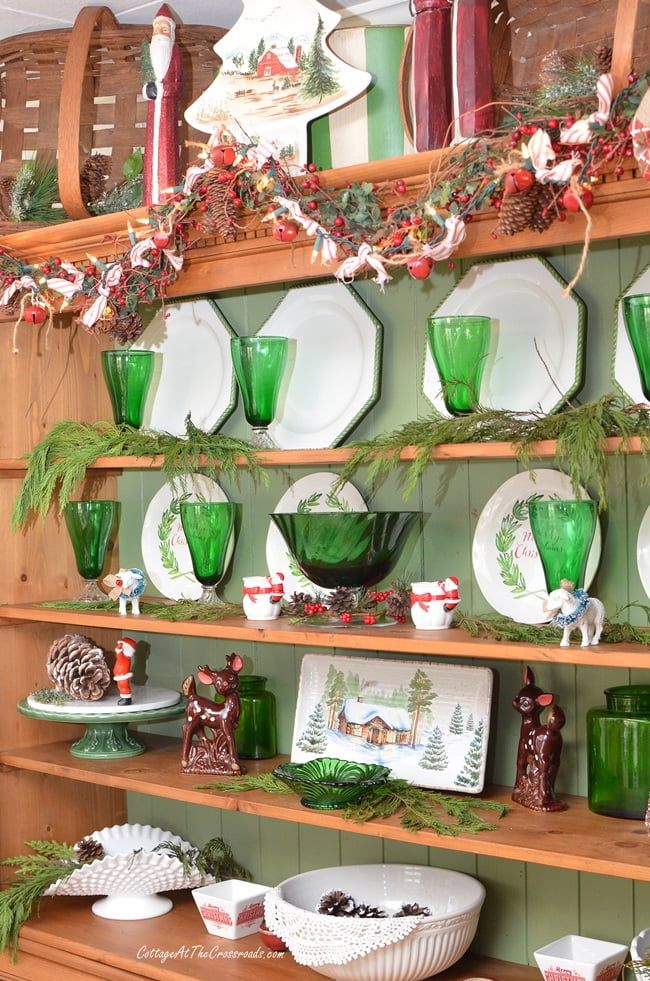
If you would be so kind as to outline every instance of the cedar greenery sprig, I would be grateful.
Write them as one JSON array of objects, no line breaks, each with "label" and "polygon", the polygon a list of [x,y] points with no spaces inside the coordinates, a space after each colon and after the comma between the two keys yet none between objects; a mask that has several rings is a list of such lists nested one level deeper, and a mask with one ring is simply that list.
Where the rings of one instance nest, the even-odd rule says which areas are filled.
[{"label": "cedar greenery sprig", "polygon": [[556,440],[555,465],[566,472],[577,494],[579,485],[593,485],[601,509],[606,508],[606,483],[608,460],[605,441],[609,437],[620,437],[624,451],[633,437],[640,437],[643,456],[650,450],[650,411],[646,404],[629,405],[622,396],[612,393],[590,402],[569,407],[558,413],[533,416],[483,408],[467,415],[445,419],[432,417],[407,423],[398,429],[366,441],[353,443],[354,453],[343,467],[337,485],[350,480],[361,467],[367,467],[369,478],[376,484],[397,470],[402,450],[415,447],[414,457],[403,473],[404,497],[409,496],[432,459],[431,454],[436,447],[446,444],[504,442],[513,446],[518,461],[529,468],[536,454],[535,443]]},{"label": "cedar greenery sprig", "polygon": [[[473,638],[487,638],[497,641],[509,641],[542,645],[557,644],[559,629],[551,624],[529,624],[519,623],[508,618],[490,614],[479,616],[467,616],[457,609],[455,615],[455,626],[465,631]],[[650,646],[650,629],[637,627],[627,622],[619,622],[615,619],[606,619],[599,643],[637,643]],[[613,618],[619,617],[625,610],[633,607],[642,611],[650,625],[650,606],[635,602],[614,611]]]},{"label": "cedar greenery sprig", "polygon": [[255,448],[248,442],[233,437],[205,432],[195,426],[187,417],[185,437],[176,437],[166,433],[157,433],[103,421],[87,424],[69,420],[60,421],[26,456],[28,467],[13,509],[12,526],[14,530],[24,527],[34,515],[43,519],[56,501],[60,513],[85,479],[87,469],[100,457],[131,456],[141,458],[162,456],[161,471],[173,485],[185,475],[201,471],[214,478],[221,472],[231,479],[237,479],[239,465],[244,464],[256,479],[267,480],[267,475],[258,461]]},{"label": "cedar greenery sprig", "polygon": [[[457,836],[460,832],[475,833],[496,829],[497,825],[486,821],[477,811],[490,811],[500,818],[508,812],[508,806],[499,802],[467,796],[452,796],[414,786],[405,780],[389,778],[384,784],[368,789],[357,803],[346,804],[340,810],[343,817],[355,823],[364,823],[375,818],[389,818],[400,812],[400,824],[411,832],[430,830],[442,836]],[[261,790],[270,793],[282,793],[293,792],[270,773],[233,778],[228,778],[197,786],[197,789],[206,789],[227,792]]]},{"label": "cedar greenery sprig", "polygon": [[55,883],[68,876],[83,864],[78,861],[74,849],[63,843],[36,840],[25,842],[35,854],[17,856],[6,859],[0,864],[16,868],[15,873],[8,887],[0,892],[0,953],[11,944],[14,960],[17,952],[18,934],[21,927],[40,906],[40,900],[44,892]]},{"label": "cedar greenery sprig", "polygon": [[234,878],[250,881],[252,877],[250,872],[236,859],[230,845],[221,836],[210,839],[201,849],[194,847],[185,850],[182,845],[169,840],[164,841],[154,847],[153,851],[162,853],[179,861],[182,865],[185,876],[189,879],[195,869],[203,879],[212,877],[217,881],[221,881]]}]

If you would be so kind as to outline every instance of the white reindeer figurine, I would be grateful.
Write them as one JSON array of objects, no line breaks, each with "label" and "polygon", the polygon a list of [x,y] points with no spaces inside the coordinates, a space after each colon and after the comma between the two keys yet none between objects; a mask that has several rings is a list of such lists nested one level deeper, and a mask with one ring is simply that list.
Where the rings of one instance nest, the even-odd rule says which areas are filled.
[{"label": "white reindeer figurine", "polygon": [[563,579],[560,588],[551,591],[544,605],[544,611],[553,614],[552,624],[564,630],[559,646],[567,648],[570,644],[570,636],[573,630],[580,629],[582,636],[582,647],[599,644],[605,617],[604,604],[598,599],[590,596],[582,589],[573,589],[573,584]]}]

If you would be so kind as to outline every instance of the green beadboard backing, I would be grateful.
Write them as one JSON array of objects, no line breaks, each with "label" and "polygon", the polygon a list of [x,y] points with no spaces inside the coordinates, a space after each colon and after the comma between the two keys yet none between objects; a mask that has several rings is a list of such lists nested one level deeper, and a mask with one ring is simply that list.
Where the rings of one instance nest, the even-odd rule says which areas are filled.
[{"label": "green beadboard backing", "polygon": [[[404,861],[451,867],[478,876],[487,887],[487,897],[474,947],[486,955],[533,964],[533,949],[570,931],[625,943],[650,921],[650,885],[509,861],[319,829],[130,794],[130,819],[165,826],[199,844],[216,834],[224,834],[258,881],[273,884],[299,871],[321,866],[359,862]],[[408,503],[430,514],[424,530],[396,572],[406,578],[459,576],[463,611],[481,613],[490,610],[471,576],[471,542],[477,519],[490,494],[519,469],[513,461],[432,463]],[[381,398],[349,437],[366,439],[430,412],[421,390],[426,319],[472,262],[438,265],[424,284],[398,273],[383,293],[372,281],[357,282],[354,288],[385,327]],[[650,238],[619,245],[599,243],[591,247],[585,270],[575,288],[588,310],[584,385],[579,397],[587,401],[612,390],[611,370],[616,300],[650,261]],[[603,516],[603,554],[592,592],[603,599],[609,612],[633,601],[648,602],[636,566],[636,541],[641,518],[650,501],[650,485],[641,483],[647,465],[640,457],[610,463],[609,512]],[[586,794],[585,711],[601,702],[605,686],[642,680],[641,672],[610,668],[600,671],[566,665],[538,664],[535,669],[538,683],[556,692],[567,716],[558,792]],[[272,468],[268,490],[253,487],[245,474],[237,484],[222,484],[230,498],[241,503],[244,517],[232,567],[221,589],[226,598],[239,602],[241,576],[266,571],[265,552],[268,513],[291,482],[317,468],[293,467],[289,475]],[[266,675],[279,701],[279,751],[289,752],[302,648],[251,643],[238,645],[247,669]],[[489,749],[488,780],[507,785],[512,782],[520,721],[509,703],[520,686],[524,664],[489,662],[495,673],[496,708]],[[205,660],[216,663],[232,648],[230,643],[155,635],[146,667],[151,683],[175,686]],[[163,481],[159,473],[128,473],[119,479],[121,500],[120,555],[126,565],[141,565],[140,533],[147,504]],[[237,334],[254,334],[284,295],[284,289],[258,289],[214,295],[217,303]],[[560,275],[570,280],[580,263],[580,248],[543,252]],[[372,502],[376,507],[400,507],[405,503],[397,480],[382,485]],[[225,433],[247,437],[248,429],[240,403],[222,428]],[[177,734],[181,725],[176,721],[157,730]],[[354,481],[369,496],[362,472]]]}]

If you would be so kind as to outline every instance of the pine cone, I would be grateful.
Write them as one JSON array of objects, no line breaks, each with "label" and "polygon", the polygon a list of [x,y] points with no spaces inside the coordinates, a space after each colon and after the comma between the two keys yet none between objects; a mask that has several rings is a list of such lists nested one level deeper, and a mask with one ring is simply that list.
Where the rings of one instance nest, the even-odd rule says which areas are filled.
[{"label": "pine cone", "polygon": [[292,616],[299,616],[304,614],[304,610],[305,604],[314,602],[314,598],[308,593],[298,592],[294,592],[289,598],[286,603],[286,613]]},{"label": "pine cone", "polygon": [[599,75],[608,73],[611,69],[612,55],[612,47],[602,42],[595,47],[593,61]]},{"label": "pine cone", "polygon": [[351,612],[355,604],[355,594],[354,590],[347,587],[336,587],[328,597],[325,604],[329,612],[333,615],[338,615],[344,612]]},{"label": "pine cone", "polygon": [[388,614],[394,618],[402,621],[407,618],[410,612],[410,595],[408,589],[397,589],[395,587],[386,599],[386,610]]},{"label": "pine cone", "polygon": [[552,224],[556,217],[555,201],[556,193],[552,185],[535,182],[530,192],[534,193],[534,206],[530,221],[530,228],[536,231],[543,232]]},{"label": "pine cone", "polygon": [[104,857],[105,852],[102,844],[90,836],[86,836],[74,845],[74,849],[77,859],[81,863],[87,863]]},{"label": "pine cone", "polygon": [[362,903],[352,909],[352,915],[361,918],[385,918],[387,915],[385,911],[377,907]]},{"label": "pine cone", "polygon": [[229,196],[231,188],[230,181],[223,181],[219,179],[223,171],[216,167],[205,173],[204,182],[207,188],[207,197],[206,202],[208,207],[207,214],[212,224],[220,236],[226,241],[232,240],[234,236],[234,220],[237,210]]},{"label": "pine cone", "polygon": [[513,235],[524,230],[529,227],[533,212],[535,208],[536,194],[530,194],[530,188],[528,192],[510,193],[504,195],[500,212],[499,221],[496,230],[497,234]]},{"label": "pine cone", "polygon": [[0,178],[0,220],[6,221],[11,220],[11,216],[10,212],[11,206],[11,191],[13,184],[14,178],[8,176],[4,176]]},{"label": "pine cone", "polygon": [[339,890],[332,890],[322,896],[319,903],[318,912],[322,914],[336,916],[349,916],[354,915],[355,904],[351,896]]},{"label": "pine cone", "polygon": [[403,903],[399,911],[394,914],[395,917],[414,916],[427,916],[432,914],[428,907],[423,907],[416,903]]},{"label": "pine cone", "polygon": [[82,201],[86,204],[91,204],[99,200],[105,192],[107,183],[112,167],[112,157],[102,154],[96,154],[89,157],[84,164],[80,176],[80,186]]},{"label": "pine cone", "polygon": [[72,698],[87,701],[95,701],[102,698],[111,683],[111,673],[106,662],[102,649],[94,645],[93,641],[81,634],[67,634],[53,642],[48,653],[47,672],[56,689],[64,692]]},{"label": "pine cone", "polygon": [[118,343],[123,345],[137,339],[143,331],[143,324],[141,315],[137,312],[133,312],[119,316],[114,322],[106,333],[109,336],[113,337]]}]

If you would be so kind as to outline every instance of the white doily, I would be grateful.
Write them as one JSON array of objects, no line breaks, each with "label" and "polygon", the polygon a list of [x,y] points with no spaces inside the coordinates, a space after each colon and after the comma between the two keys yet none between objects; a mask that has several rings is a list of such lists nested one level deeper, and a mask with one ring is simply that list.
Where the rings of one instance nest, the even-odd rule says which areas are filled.
[{"label": "white doily", "polygon": [[424,919],[420,916],[407,916],[379,918],[334,917],[299,909],[282,899],[277,888],[266,893],[265,900],[265,920],[269,929],[287,944],[293,957],[298,963],[309,966],[325,964],[345,964],[374,950],[397,943],[413,931]]}]

